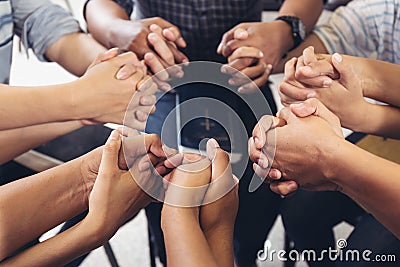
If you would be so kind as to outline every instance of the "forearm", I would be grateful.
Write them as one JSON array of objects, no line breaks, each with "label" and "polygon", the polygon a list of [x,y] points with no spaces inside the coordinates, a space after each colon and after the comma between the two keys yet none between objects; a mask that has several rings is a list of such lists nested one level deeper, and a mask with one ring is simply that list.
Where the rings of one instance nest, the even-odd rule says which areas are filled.
[{"label": "forearm", "polygon": [[86,19],[89,31],[94,37],[97,40],[107,48],[118,47],[127,49],[134,33],[134,29],[131,24],[128,14],[115,2],[108,0],[93,0],[88,2],[86,10]]},{"label": "forearm", "polygon": [[233,247],[234,243],[233,236],[234,228],[234,224],[230,225],[222,225],[212,231],[205,232],[205,236],[207,241],[210,247],[216,261],[220,267],[230,267],[234,266],[234,249]]},{"label": "forearm", "polygon": [[273,73],[281,73],[284,71],[284,67],[287,61],[293,58],[294,57],[300,57],[303,53],[304,49],[305,49],[310,46],[313,46],[316,53],[321,54],[327,54],[328,52],[323,42],[319,39],[317,35],[313,33],[310,33],[306,38],[298,47],[288,52],[286,55],[273,70]]},{"label": "forearm", "polygon": [[279,16],[287,15],[291,16],[295,16],[301,19],[301,20],[305,25],[307,32],[311,32],[313,29],[318,19],[322,12],[323,8],[323,0],[305,0],[301,1],[295,0],[285,0],[282,5],[279,11]]},{"label": "forearm", "polygon": [[91,234],[93,230],[90,227],[85,225],[85,221],[82,221],[68,230],[61,233],[20,253],[13,257],[8,259],[5,261],[0,263],[0,266],[62,266],[76,258],[102,245],[102,243],[97,235]]},{"label": "forearm", "polygon": [[87,200],[89,188],[82,177],[81,164],[83,156],[70,162],[37,174],[5,185],[0,187],[0,229],[0,260],[8,256],[23,245],[38,237],[50,229],[84,211],[88,207]]},{"label": "forearm", "polygon": [[49,46],[46,52],[46,57],[55,62],[59,64],[68,71],[73,74],[77,76],[82,76],[86,71],[88,67],[95,59],[98,55],[106,50],[101,44],[96,41],[90,36],[84,33],[75,33],[66,35],[57,40],[56,42]]},{"label": "forearm", "polygon": [[[360,62],[360,66],[365,66],[362,70],[361,74],[362,80],[361,79],[364,96],[389,104],[400,107],[400,96],[398,86],[400,83],[400,67],[399,65],[377,60],[361,58],[355,58]],[[346,55],[343,59],[346,60]]]},{"label": "forearm", "polygon": [[400,237],[400,229],[399,225],[400,217],[400,175],[400,166],[392,162],[383,159],[363,150],[348,142],[344,141],[339,145],[336,145],[334,152],[329,155],[327,162],[332,163],[332,172],[326,176],[336,183],[341,187],[343,192],[352,198],[370,212],[398,237]]},{"label": "forearm", "polygon": [[10,130],[0,131],[0,146],[2,149],[0,152],[0,164],[2,164],[29,150],[58,137],[68,133],[77,129],[83,126],[80,121],[70,121],[72,122],[56,123],[52,123],[20,128],[14,130]]},{"label": "forearm", "polygon": [[215,259],[200,226],[197,215],[190,211],[191,208],[166,207],[164,206],[162,213],[163,218],[162,221],[162,227],[164,235],[168,262],[168,266],[217,266]]},{"label": "forearm", "polygon": [[[62,122],[71,120],[88,119],[86,111],[93,107],[93,105],[82,105],[82,103],[90,103],[89,98],[85,93],[87,84],[80,80],[65,84],[46,86],[37,86],[33,87],[0,85],[0,130],[6,130],[53,122]],[[79,91],[79,97],[77,96]]]},{"label": "forearm", "polygon": [[391,106],[374,104],[367,104],[368,106],[364,115],[365,115],[363,119],[360,118],[360,126],[356,129],[351,129],[357,131],[390,138],[400,139],[400,108],[395,107]]}]

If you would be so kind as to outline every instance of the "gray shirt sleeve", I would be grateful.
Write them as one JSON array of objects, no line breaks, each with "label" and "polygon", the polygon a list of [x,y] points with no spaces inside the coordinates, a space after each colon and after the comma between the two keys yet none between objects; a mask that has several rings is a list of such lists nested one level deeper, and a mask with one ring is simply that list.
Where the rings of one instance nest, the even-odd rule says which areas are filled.
[{"label": "gray shirt sleeve", "polygon": [[32,0],[28,1],[20,0],[11,0],[15,30],[15,33],[20,36],[25,49],[31,48],[39,59],[46,62],[47,60],[44,54],[49,46],[65,35],[82,31],[77,20],[63,8],[54,4],[47,0]]}]

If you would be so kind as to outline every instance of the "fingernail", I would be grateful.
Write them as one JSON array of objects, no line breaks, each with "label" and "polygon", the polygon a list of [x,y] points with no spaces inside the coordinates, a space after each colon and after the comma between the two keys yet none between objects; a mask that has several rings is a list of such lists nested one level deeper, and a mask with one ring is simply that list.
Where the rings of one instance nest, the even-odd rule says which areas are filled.
[{"label": "fingernail", "polygon": [[148,36],[149,39],[153,41],[156,41],[158,36],[156,35],[158,34],[152,33],[151,32]]},{"label": "fingernail", "polygon": [[[303,102],[299,103],[296,103],[290,104],[290,107],[293,108],[299,108],[303,106]],[[308,95],[307,96],[308,98]]]},{"label": "fingernail", "polygon": [[221,68],[221,72],[226,74],[227,72],[227,67],[228,69],[227,65],[223,65]]},{"label": "fingernail", "polygon": [[110,140],[115,141],[119,140],[119,136],[120,136],[118,131],[117,130],[113,130],[110,136]]},{"label": "fingernail", "polygon": [[146,161],[144,162],[139,163],[138,167],[139,171],[144,171],[149,169],[150,167],[150,163]]},{"label": "fingernail", "polygon": [[116,51],[120,50],[119,49],[118,47],[115,47],[110,49],[105,53],[110,53]]},{"label": "fingernail", "polygon": [[332,80],[331,79],[327,79],[323,81],[323,87],[330,87],[332,84]]},{"label": "fingernail", "polygon": [[299,188],[298,187],[297,183],[293,182],[291,184],[290,182],[287,186],[287,189],[292,192],[293,191],[295,191]]},{"label": "fingernail", "polygon": [[167,157],[174,155],[178,153],[177,150],[174,149],[167,146],[168,145],[163,144],[162,147],[162,149]]},{"label": "fingernail", "polygon": [[146,53],[145,56],[147,59],[148,60],[150,60],[154,58],[154,57],[153,53]]},{"label": "fingernail", "polygon": [[222,43],[220,43],[217,49],[217,53],[218,52],[222,50]]},{"label": "fingernail", "polygon": [[253,137],[255,145],[256,143],[256,146],[259,142],[259,138],[257,137]]},{"label": "fingernail", "polygon": [[307,94],[307,99],[312,98],[316,98],[316,96],[317,96],[315,92],[311,92]]},{"label": "fingernail", "polygon": [[278,180],[280,179],[282,175],[280,171],[276,169],[275,169],[271,171],[272,173],[271,172],[271,176],[274,176],[270,178],[273,178],[277,180]]},{"label": "fingernail", "polygon": [[207,145],[206,152],[207,150],[207,156],[209,160],[213,160],[215,158],[217,149],[219,146],[218,142],[214,139],[213,138],[208,140]]},{"label": "fingernail", "polygon": [[151,31],[155,31],[159,29],[157,28],[159,28],[157,24],[151,24],[149,28]]},{"label": "fingernail", "polygon": [[234,80],[235,79],[229,79],[228,81],[229,85],[235,85],[236,84]]},{"label": "fingernail", "polygon": [[177,78],[183,78],[184,74],[184,72],[183,71],[179,71],[176,75]]},{"label": "fingernail", "polygon": [[128,78],[128,73],[124,71],[119,71],[116,76],[117,79],[119,80],[123,80],[127,78]]},{"label": "fingernail", "polygon": [[258,165],[262,167],[264,169],[268,168],[269,164],[269,163],[268,161],[264,159],[260,159],[258,162]]},{"label": "fingernail", "polygon": [[171,86],[167,84],[163,84],[159,87],[164,91],[169,91],[171,88]]},{"label": "fingernail", "polygon": [[212,139],[208,139],[210,140],[208,141],[211,147],[214,148],[219,148],[220,147],[218,142],[213,138],[210,138]]},{"label": "fingernail", "polygon": [[341,55],[337,53],[336,53],[332,56],[335,61],[339,63],[342,62],[343,59]]},{"label": "fingernail", "polygon": [[246,88],[243,86],[242,86],[238,88],[238,93],[245,93],[246,92]]}]

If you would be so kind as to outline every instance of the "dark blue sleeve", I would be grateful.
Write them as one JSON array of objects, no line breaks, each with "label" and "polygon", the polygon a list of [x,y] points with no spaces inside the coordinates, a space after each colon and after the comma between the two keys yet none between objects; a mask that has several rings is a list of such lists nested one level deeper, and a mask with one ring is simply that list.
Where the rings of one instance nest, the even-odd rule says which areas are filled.
[{"label": "dark blue sleeve", "polygon": [[[128,16],[130,16],[133,10],[134,5],[134,1],[132,0],[112,0],[116,3],[122,8],[124,9]],[[91,0],[87,0],[84,5],[83,12],[83,14],[86,21],[86,11],[87,3]]]}]

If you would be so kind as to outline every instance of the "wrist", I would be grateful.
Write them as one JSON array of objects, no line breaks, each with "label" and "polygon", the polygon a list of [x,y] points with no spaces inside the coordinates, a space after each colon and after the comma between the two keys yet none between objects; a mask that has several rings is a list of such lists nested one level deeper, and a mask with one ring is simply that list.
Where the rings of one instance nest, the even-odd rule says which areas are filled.
[{"label": "wrist", "polygon": [[337,162],[343,159],[343,155],[342,150],[346,147],[348,143],[346,140],[339,137],[335,137],[326,142],[319,158],[322,159],[318,162],[321,162],[320,170],[324,178],[336,184],[337,184],[338,180],[343,174],[338,166]]},{"label": "wrist", "polygon": [[199,207],[178,207],[169,205],[164,203],[162,210],[161,217],[161,226],[163,231],[168,228],[181,228],[183,225],[197,223],[199,224]]},{"label": "wrist", "polygon": [[276,20],[271,23],[274,23],[275,27],[279,29],[278,31],[279,35],[280,47],[282,56],[288,52],[290,51],[290,50],[294,45],[293,37],[292,34],[292,30],[291,26],[287,23],[281,20]]},{"label": "wrist", "polygon": [[[131,44],[135,38],[141,31],[142,26],[140,22],[117,18],[113,20],[107,45],[108,48],[118,47],[124,51],[135,51],[131,46]],[[139,49],[142,47],[137,47],[134,49]]]},{"label": "wrist", "polygon": [[376,105],[374,104],[369,103],[364,100],[362,100],[362,102],[359,106],[355,106],[355,111],[354,122],[353,124],[348,126],[344,125],[345,127],[350,129],[355,132],[357,132],[372,133],[374,128],[375,128],[374,124],[377,120],[376,121],[375,116],[377,116]]},{"label": "wrist", "polygon": [[87,76],[83,76],[78,79],[68,84],[68,94],[67,96],[68,100],[68,104],[66,108],[67,112],[71,115],[71,119],[79,121],[89,119],[96,117],[95,110],[96,112],[96,107],[93,107],[90,97],[87,97],[87,93],[92,86],[88,80]]}]

